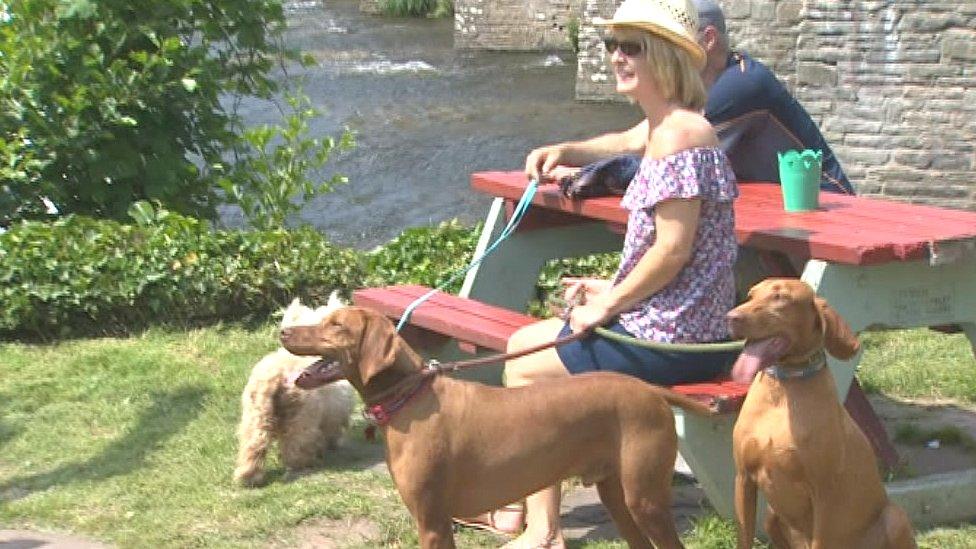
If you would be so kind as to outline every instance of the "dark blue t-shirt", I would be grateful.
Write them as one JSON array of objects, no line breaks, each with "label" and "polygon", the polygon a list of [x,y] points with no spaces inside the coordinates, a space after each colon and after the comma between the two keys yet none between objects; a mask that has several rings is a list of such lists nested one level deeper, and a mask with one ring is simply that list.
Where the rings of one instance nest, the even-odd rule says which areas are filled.
[{"label": "dark blue t-shirt", "polygon": [[813,149],[822,151],[822,166],[821,189],[837,193],[854,194],[853,188],[819,130],[803,107],[796,101],[768,68],[761,63],[743,54],[731,53],[727,67],[709,91],[705,114],[716,130],[723,150],[727,153],[739,181],[779,181],[777,152],[793,149]]}]

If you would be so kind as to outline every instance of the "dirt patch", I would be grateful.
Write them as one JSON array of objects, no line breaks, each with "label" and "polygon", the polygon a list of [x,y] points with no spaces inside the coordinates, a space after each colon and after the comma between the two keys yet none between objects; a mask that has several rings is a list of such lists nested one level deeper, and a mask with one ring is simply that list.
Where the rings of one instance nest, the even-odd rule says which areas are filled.
[{"label": "dirt patch", "polygon": [[338,549],[353,546],[360,546],[377,542],[381,536],[380,528],[370,520],[360,517],[355,518],[335,519],[318,519],[309,521],[303,524],[295,530],[295,538],[302,541],[297,545],[289,545],[300,549]]},{"label": "dirt patch", "polygon": [[[913,477],[976,468],[976,449],[972,446],[976,438],[976,407],[968,406],[953,402],[924,399],[903,399],[881,395],[870,395],[869,399],[895,446],[903,465],[902,476]],[[924,436],[915,440],[902,440],[906,431],[918,434],[933,433],[948,429],[962,435],[964,441],[954,444],[946,443],[935,436]],[[899,430],[903,433],[903,437],[897,437]]]},{"label": "dirt patch", "polygon": [[109,546],[81,538],[62,534],[19,530],[0,530],[0,546],[4,549],[33,549],[37,548],[54,549],[105,549]]}]

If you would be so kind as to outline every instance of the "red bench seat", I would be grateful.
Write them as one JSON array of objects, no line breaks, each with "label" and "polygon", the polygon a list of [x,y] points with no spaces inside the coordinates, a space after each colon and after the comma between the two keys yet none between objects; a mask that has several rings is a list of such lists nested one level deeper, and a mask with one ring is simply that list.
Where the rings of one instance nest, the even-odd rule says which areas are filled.
[{"label": "red bench seat", "polygon": [[[510,335],[519,328],[538,320],[531,316],[442,292],[437,292],[412,312],[409,325],[414,329],[457,340],[461,348],[473,353],[480,349],[504,352]],[[408,306],[417,298],[431,290],[421,285],[399,285],[356,290],[353,294],[353,302],[357,305],[374,309],[393,319],[399,319]],[[687,395],[707,404],[718,413],[735,413],[740,408],[748,389],[748,385],[727,380],[719,380],[714,382],[679,385],[671,387],[676,392]],[[418,340],[415,333],[410,339],[413,344]]]}]

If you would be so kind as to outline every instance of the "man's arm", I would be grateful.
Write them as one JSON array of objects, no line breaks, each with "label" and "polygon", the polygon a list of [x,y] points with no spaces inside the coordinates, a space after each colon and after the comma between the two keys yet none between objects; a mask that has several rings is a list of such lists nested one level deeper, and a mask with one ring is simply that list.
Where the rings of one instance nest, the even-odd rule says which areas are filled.
[{"label": "man's arm", "polygon": [[566,142],[542,147],[532,150],[526,158],[525,172],[532,180],[540,176],[548,178],[556,166],[581,166],[608,157],[623,154],[632,154],[643,155],[649,132],[647,119],[625,131],[608,133],[585,140]]}]

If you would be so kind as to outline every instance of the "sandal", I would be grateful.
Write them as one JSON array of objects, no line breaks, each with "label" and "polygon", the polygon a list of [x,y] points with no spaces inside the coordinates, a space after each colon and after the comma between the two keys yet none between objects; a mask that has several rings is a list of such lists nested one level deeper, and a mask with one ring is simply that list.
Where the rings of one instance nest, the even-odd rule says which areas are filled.
[{"label": "sandal", "polygon": [[[564,542],[557,542],[556,538],[547,538],[539,543],[528,548],[529,549],[552,549],[555,547],[565,547]],[[504,544],[500,549],[512,549],[519,540],[516,539]]]},{"label": "sandal", "polygon": [[520,503],[506,505],[495,510],[474,517],[464,518],[453,518],[454,523],[487,531],[504,536],[513,536],[521,533],[524,526],[524,506]]}]

